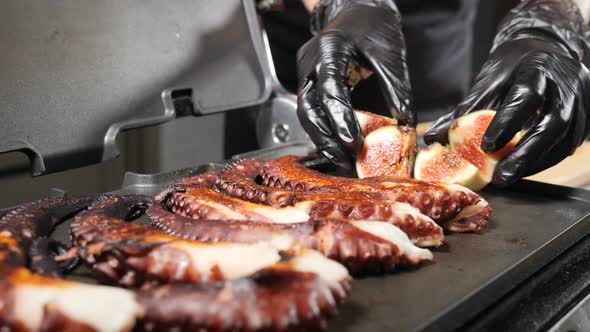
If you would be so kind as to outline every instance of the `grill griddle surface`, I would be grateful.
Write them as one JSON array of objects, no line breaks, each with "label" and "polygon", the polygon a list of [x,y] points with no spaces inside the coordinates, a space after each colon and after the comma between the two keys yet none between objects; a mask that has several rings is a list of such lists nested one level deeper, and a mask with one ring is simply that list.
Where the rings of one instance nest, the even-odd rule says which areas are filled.
[{"label": "grill griddle surface", "polygon": [[[459,327],[497,300],[583,237],[590,233],[590,192],[532,182],[523,182],[508,190],[487,190],[482,193],[494,209],[489,228],[478,234],[450,234],[446,236],[448,245],[434,250],[434,262],[418,269],[400,270],[390,275],[358,279],[354,281],[351,296],[340,309],[340,313],[328,323],[328,331],[366,331],[449,330]],[[223,164],[211,164],[196,168],[163,174],[146,175],[128,174],[122,189],[114,194],[132,194],[155,195],[162,186],[178,179],[211,170],[220,170]],[[64,240],[68,225],[63,225],[53,236]]]},{"label": "grill griddle surface", "polygon": [[353,284],[352,298],[330,325],[331,331],[403,331],[421,329],[441,331],[458,327],[506,293],[560,253],[589,232],[590,224],[586,217],[590,211],[590,205],[587,200],[551,197],[547,192],[552,188],[544,185],[546,191],[537,191],[533,194],[505,191],[483,192],[494,210],[489,229],[479,234],[452,234],[447,236],[448,245],[434,252],[434,263],[414,271],[406,271],[383,277],[375,277],[357,280]]}]

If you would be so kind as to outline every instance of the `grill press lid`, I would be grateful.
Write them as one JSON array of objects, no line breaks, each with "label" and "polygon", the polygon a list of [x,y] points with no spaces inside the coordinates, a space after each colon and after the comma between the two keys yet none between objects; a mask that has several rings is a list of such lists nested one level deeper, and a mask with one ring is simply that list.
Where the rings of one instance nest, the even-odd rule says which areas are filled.
[{"label": "grill press lid", "polygon": [[270,91],[266,62],[253,0],[226,0],[222,1],[192,0],[161,1],[153,0],[106,1],[77,0],[37,1],[33,0],[7,0],[0,12],[0,152],[23,151],[31,158],[34,175],[57,171],[91,164],[114,158],[119,154],[114,139],[121,129],[150,125],[170,120],[180,113],[206,114],[240,108],[261,103],[268,98]]}]

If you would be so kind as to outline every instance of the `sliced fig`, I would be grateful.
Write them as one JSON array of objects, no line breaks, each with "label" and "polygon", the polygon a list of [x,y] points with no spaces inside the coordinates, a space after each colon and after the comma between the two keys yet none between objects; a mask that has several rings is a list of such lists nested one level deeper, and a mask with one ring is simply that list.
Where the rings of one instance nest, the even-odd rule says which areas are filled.
[{"label": "sliced fig", "polygon": [[480,190],[488,184],[482,177],[478,168],[452,151],[449,146],[443,146],[438,143],[434,143],[418,152],[414,168],[414,177],[419,180],[430,182],[441,182],[457,184],[464,186],[472,190]]},{"label": "sliced fig", "polygon": [[416,147],[416,134],[415,129],[409,127],[393,125],[386,125],[371,131],[365,136],[362,149],[356,162],[357,177],[361,178],[377,176],[392,176],[409,178],[412,171]]},{"label": "sliced fig", "polygon": [[354,112],[360,126],[363,136],[367,136],[369,134],[373,131],[384,126],[391,125],[397,125],[398,123],[396,119],[391,118],[360,110],[355,110]]},{"label": "sliced fig", "polygon": [[481,150],[481,143],[484,134],[496,112],[492,110],[480,110],[459,118],[452,124],[449,130],[449,141],[451,150],[456,154],[469,162],[478,168],[482,179],[486,184],[490,183],[496,166],[500,160],[513,150],[522,136],[522,132],[518,133],[509,143],[498,151],[492,154],[488,154]]}]

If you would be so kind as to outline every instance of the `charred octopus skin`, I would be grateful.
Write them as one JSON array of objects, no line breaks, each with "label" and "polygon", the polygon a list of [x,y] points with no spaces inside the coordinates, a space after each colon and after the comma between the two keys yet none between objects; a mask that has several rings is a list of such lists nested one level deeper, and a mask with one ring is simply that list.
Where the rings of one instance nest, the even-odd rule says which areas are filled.
[{"label": "charred octopus skin", "polygon": [[[307,206],[311,219],[320,220],[326,219],[335,220],[344,220],[381,221],[393,224],[407,234],[414,243],[421,247],[438,246],[443,244],[444,237],[442,229],[429,217],[407,203],[386,200],[378,192],[360,191],[349,191],[319,190],[311,188],[308,183],[285,181],[264,181],[265,185],[256,183],[257,178],[263,180],[259,175],[266,162],[259,160],[243,160],[234,163],[221,172],[216,180],[214,188],[225,195],[237,198],[242,201],[248,201],[277,208],[293,206]],[[195,212],[195,189],[194,185],[187,187],[186,192],[174,194],[170,202],[172,211],[191,216],[202,211]],[[205,183],[196,179],[192,182]]]},{"label": "charred octopus skin", "polygon": [[[389,177],[377,177],[358,179],[330,176],[305,167],[299,162],[301,158],[294,156],[287,156],[265,162],[260,169],[259,174],[263,181],[263,186],[278,188],[284,188],[287,184],[292,185],[303,186],[305,190],[317,192],[344,192],[348,193],[359,192],[370,193],[386,201],[407,202],[438,223],[443,225],[447,230],[455,232],[478,231],[486,227],[492,209],[483,197],[468,189],[457,184],[430,183],[412,179]],[[237,167],[235,165],[221,174],[221,179],[226,178]],[[225,184],[221,184],[221,189]]]},{"label": "charred octopus skin", "polygon": [[46,260],[46,255],[51,255],[48,248],[50,240],[47,238],[54,228],[58,224],[65,218],[85,208],[93,202],[94,197],[80,197],[71,199],[61,198],[47,199],[27,204],[9,212],[0,219],[0,272],[27,266],[30,259],[32,269],[37,269],[46,275],[55,275],[59,273],[59,268]]},{"label": "charred octopus skin", "polygon": [[[30,204],[8,214],[0,220],[0,292],[0,329],[20,331],[55,331],[74,330],[95,331],[174,330],[254,331],[261,330],[287,330],[323,326],[327,317],[335,312],[336,305],[346,297],[350,287],[350,278],[345,268],[318,253],[284,240],[271,244],[256,244],[245,250],[249,245],[225,244],[210,244],[171,237],[148,227],[131,224],[123,219],[133,219],[140,215],[150,203],[149,198],[133,196],[100,198],[87,210],[77,215],[71,232],[77,247],[71,251],[77,253],[106,280],[116,284],[144,286],[138,290],[87,284],[33,274],[27,261],[35,262],[27,254],[35,244],[31,239],[49,236],[54,226],[68,215],[85,207],[91,202],[87,199],[53,199]],[[265,262],[254,267],[235,258],[245,253],[255,254]],[[186,270],[199,273],[182,274],[177,262],[187,257],[193,258]],[[106,270],[99,262],[109,261],[114,267],[115,272]],[[133,279],[125,269],[136,271]],[[41,242],[40,249],[48,247]],[[56,264],[55,273],[61,273]],[[48,253],[44,249],[37,253]]]},{"label": "charred octopus skin", "polygon": [[349,291],[351,280],[345,268],[315,251],[306,249],[284,236],[275,236],[268,241],[251,244],[229,243],[207,243],[170,236],[150,227],[129,223],[125,219],[133,219],[144,212],[152,202],[150,198],[134,196],[113,196],[99,200],[87,210],[77,215],[71,226],[71,236],[83,260],[89,264],[100,280],[129,287],[142,287],[143,291],[138,292],[138,301],[146,310],[145,321],[159,329],[179,328],[185,330],[201,329],[227,331],[284,330],[293,328],[316,327],[325,324],[325,319],[335,312],[337,304],[344,300]]},{"label": "charred octopus skin", "polygon": [[[129,331],[136,320],[143,316],[143,310],[138,304],[134,294],[129,291],[104,286],[88,285],[63,280],[57,277],[61,272],[60,265],[45,255],[52,255],[47,248],[51,246],[49,242],[36,240],[47,238],[57,224],[72,214],[88,206],[94,200],[88,197],[67,199],[63,198],[49,199],[27,204],[10,212],[0,219],[0,295],[0,330],[17,331],[60,331],[69,330],[92,331]],[[34,274],[33,269],[45,275]],[[30,256],[29,252],[35,252],[34,256]]]},{"label": "charred octopus skin", "polygon": [[[293,209],[292,207],[280,208],[258,206],[266,212],[259,219],[254,213],[247,215],[241,215],[232,211],[233,217],[242,219],[227,219],[221,220],[207,219],[207,215],[219,216],[226,212],[224,205],[221,211],[215,211],[216,206],[207,206],[208,214],[193,212],[200,207],[190,205],[205,198],[200,196],[187,198],[183,204],[171,203],[172,198],[177,192],[168,190],[155,197],[155,202],[147,211],[153,225],[169,234],[189,239],[211,242],[253,243],[273,241],[284,236],[295,240],[308,248],[317,250],[328,257],[345,264],[353,274],[374,274],[392,271],[396,265],[417,265],[432,259],[432,254],[427,250],[416,247],[404,233],[396,227],[384,222],[360,221],[318,220],[303,218],[297,220],[279,219],[280,216],[285,216],[283,209]],[[191,216],[182,215],[177,208],[173,214],[166,208],[171,205],[185,208],[184,212]],[[233,199],[235,205],[243,203],[242,207],[256,204]],[[290,212],[295,218],[299,218],[298,212]]]}]

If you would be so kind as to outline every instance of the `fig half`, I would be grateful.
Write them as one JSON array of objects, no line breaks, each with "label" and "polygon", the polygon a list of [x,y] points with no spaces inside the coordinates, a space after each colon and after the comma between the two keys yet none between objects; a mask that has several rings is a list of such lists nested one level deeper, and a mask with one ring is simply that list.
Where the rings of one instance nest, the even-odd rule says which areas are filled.
[{"label": "fig half", "polygon": [[359,124],[362,134],[365,137],[375,130],[382,127],[387,126],[394,126],[398,125],[397,119],[387,117],[364,111],[358,110],[354,110],[355,115]]},{"label": "fig half", "polygon": [[403,126],[386,125],[370,132],[364,139],[362,148],[356,162],[357,177],[362,178],[377,176],[388,176],[410,178],[412,171],[416,147],[416,134],[415,129],[409,127]]},{"label": "fig half", "polygon": [[459,184],[473,190],[480,190],[490,183],[495,169],[500,160],[513,150],[525,132],[524,130],[520,132],[505,146],[493,154],[487,154],[481,148],[481,143],[484,135],[496,112],[492,110],[481,110],[466,115],[455,120],[449,130],[449,146],[443,146],[438,143],[433,144],[418,153],[414,170],[415,178],[423,181],[442,182]]},{"label": "fig half", "polygon": [[473,190],[480,190],[488,184],[481,175],[478,168],[452,151],[449,146],[444,146],[438,143],[434,143],[429,146],[419,151],[416,157],[414,172],[414,177],[419,180],[430,182],[440,182],[458,184]]},{"label": "fig half", "polygon": [[477,111],[456,119],[449,129],[449,142],[451,150],[460,157],[466,160],[477,167],[483,180],[486,184],[490,183],[496,166],[505,156],[513,150],[522,136],[523,132],[519,132],[509,143],[493,154],[487,154],[481,148],[481,143],[485,132],[495,115],[495,111],[490,110]]}]

